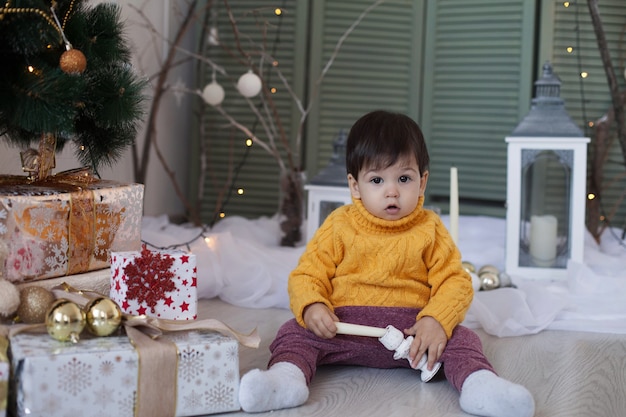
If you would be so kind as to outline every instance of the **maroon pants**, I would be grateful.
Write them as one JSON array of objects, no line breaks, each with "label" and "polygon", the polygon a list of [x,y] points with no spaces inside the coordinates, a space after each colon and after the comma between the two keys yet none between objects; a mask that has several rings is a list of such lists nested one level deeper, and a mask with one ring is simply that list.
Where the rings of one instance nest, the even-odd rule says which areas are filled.
[{"label": "maroon pants", "polygon": [[[284,324],[279,330],[275,339],[270,347],[271,355],[268,367],[278,362],[291,362],[302,370],[309,385],[318,366],[331,364],[340,365],[355,365],[382,368],[411,367],[407,359],[393,360],[394,352],[388,350],[374,337],[339,335],[331,339],[321,339],[312,332],[302,327],[293,319]],[[472,331],[462,326],[456,326],[440,359],[445,376],[454,387],[460,391],[464,381],[473,372],[484,369],[496,372],[483,354],[480,338]],[[391,325],[402,331],[414,325],[419,309],[409,308],[377,307],[340,307],[335,309],[335,313],[342,322],[385,328],[386,326]]]}]

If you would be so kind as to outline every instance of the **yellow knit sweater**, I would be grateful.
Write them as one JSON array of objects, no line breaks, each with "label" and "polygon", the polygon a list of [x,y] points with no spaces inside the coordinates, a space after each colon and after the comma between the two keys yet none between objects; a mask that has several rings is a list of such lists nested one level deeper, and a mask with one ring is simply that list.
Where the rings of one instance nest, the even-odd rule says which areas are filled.
[{"label": "yellow knit sweater", "polygon": [[454,328],[463,320],[472,300],[473,292],[470,275],[462,268],[460,253],[439,217],[431,211],[422,209],[423,201],[421,197],[418,206],[411,214],[397,221],[384,220],[371,215],[364,207],[360,200],[354,199],[352,204],[341,207],[332,212],[309,242],[297,266],[290,275],[288,285],[291,308],[298,322],[304,327],[303,312],[306,306],[318,302],[324,303],[330,308],[345,306],[366,306],[411,307],[422,309],[416,318],[431,316],[441,323],[449,339]]}]

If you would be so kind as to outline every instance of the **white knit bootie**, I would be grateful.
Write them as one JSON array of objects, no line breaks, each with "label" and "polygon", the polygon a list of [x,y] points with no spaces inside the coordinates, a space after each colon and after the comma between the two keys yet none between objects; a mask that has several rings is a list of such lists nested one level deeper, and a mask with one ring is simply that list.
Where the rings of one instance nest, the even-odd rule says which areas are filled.
[{"label": "white knit bootie", "polygon": [[245,374],[241,379],[239,393],[239,401],[243,410],[247,412],[261,412],[294,407],[304,404],[308,398],[309,392],[304,373],[295,365],[289,362],[278,362],[265,371],[254,369]]},{"label": "white knit bootie", "polygon": [[534,400],[531,393],[524,387],[506,380],[487,370],[480,370],[469,375],[463,384],[460,397],[460,405],[463,410],[468,413],[480,416],[491,417],[530,417],[534,416],[535,408]]}]

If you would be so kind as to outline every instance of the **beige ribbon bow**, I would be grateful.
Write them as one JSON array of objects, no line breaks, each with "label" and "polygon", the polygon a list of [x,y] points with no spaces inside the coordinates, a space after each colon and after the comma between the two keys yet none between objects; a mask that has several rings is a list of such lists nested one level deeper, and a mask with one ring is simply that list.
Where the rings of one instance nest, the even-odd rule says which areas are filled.
[{"label": "beige ribbon bow", "polygon": [[[177,347],[172,341],[159,337],[167,332],[172,332],[192,330],[205,330],[216,331],[222,334],[233,337],[244,346],[252,348],[258,348],[260,340],[256,327],[250,334],[242,334],[216,319],[204,319],[184,322],[172,320],[160,319],[143,315],[139,317],[124,313],[122,323],[131,343],[136,349],[139,359],[138,393],[135,409],[135,417],[171,417],[175,415],[176,405],[176,382],[178,366],[178,352]],[[65,298],[83,307],[91,300],[103,295],[92,291],[78,290],[65,283],[51,289],[56,298]],[[26,325],[14,324],[0,329],[0,335],[5,334],[9,336],[26,331],[45,332],[45,324],[38,324]]]}]

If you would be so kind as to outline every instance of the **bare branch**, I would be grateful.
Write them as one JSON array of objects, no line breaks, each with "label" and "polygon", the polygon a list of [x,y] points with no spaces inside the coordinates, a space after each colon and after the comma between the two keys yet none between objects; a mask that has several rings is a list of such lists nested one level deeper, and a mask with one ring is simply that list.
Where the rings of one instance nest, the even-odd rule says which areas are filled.
[{"label": "bare branch", "polygon": [[617,134],[622,150],[624,162],[626,165],[626,118],[624,108],[624,104],[620,96],[619,86],[611,60],[609,49],[604,30],[603,24],[601,18],[597,0],[587,0],[593,26],[595,32],[599,50],[606,74],[612,103],[615,114],[615,119],[617,130]]},{"label": "bare branch", "polygon": [[[135,181],[141,183],[145,183],[151,147],[157,145],[156,138],[156,122],[161,101],[162,96],[163,96],[168,75],[177,50],[175,46],[180,44],[184,35],[191,25],[195,18],[197,0],[193,0],[189,4],[185,18],[181,24],[175,37],[171,44],[164,62],[162,66],[163,70],[158,77],[154,90],[154,94],[148,116],[147,127],[140,159],[139,157],[137,147],[133,146],[132,150],[133,164],[135,175]],[[135,9],[139,15],[149,22],[142,10]]]},{"label": "bare branch", "polygon": [[[333,64],[344,42],[354,30],[371,11],[387,0],[377,0],[363,11],[359,16],[338,40],[331,56],[324,67],[315,83],[309,103],[301,119],[301,126],[300,130],[302,130],[302,125],[311,109],[314,101],[319,93],[319,88],[323,79]],[[301,148],[301,135],[299,134],[296,147]]]},{"label": "bare branch", "polygon": [[228,120],[231,125],[235,127],[241,131],[247,136],[255,143],[259,145],[268,153],[275,158],[281,170],[284,171],[286,170],[284,163],[276,149],[274,149],[269,146],[263,141],[258,138],[254,133],[245,126],[238,122],[220,106],[216,106],[215,109],[224,117]]}]

